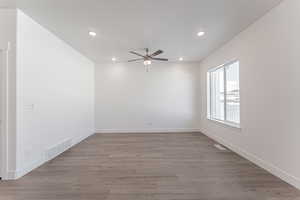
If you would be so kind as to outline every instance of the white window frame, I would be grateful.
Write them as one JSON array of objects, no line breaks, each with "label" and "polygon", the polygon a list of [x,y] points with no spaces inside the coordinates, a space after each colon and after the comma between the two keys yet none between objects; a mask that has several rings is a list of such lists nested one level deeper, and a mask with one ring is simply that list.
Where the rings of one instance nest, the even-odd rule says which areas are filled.
[{"label": "white window frame", "polygon": [[[226,120],[227,118],[227,90],[226,67],[232,65],[232,64],[237,62],[239,65],[240,67],[240,64],[239,60],[235,59],[231,61],[214,68],[208,70],[207,75],[207,119],[216,122],[221,123],[227,125],[231,127],[237,128],[241,128],[241,123],[237,123],[230,121]],[[212,111],[211,101],[212,87],[211,89],[212,72],[214,72],[217,70],[221,69],[222,67],[224,71],[224,120],[216,119],[211,116],[211,109]],[[241,112],[241,106],[240,107],[240,114]],[[241,101],[240,104],[241,105]]]}]

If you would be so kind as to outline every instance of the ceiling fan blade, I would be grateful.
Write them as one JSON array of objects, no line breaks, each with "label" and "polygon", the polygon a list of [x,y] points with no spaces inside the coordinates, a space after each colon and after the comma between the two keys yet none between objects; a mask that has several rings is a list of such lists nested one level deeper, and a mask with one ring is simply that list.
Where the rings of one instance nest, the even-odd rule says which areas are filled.
[{"label": "ceiling fan blade", "polygon": [[140,59],[136,59],[128,60],[128,62],[132,62],[145,60],[142,58]]},{"label": "ceiling fan blade", "polygon": [[130,53],[144,58],[146,57],[142,55],[133,51],[130,51]]},{"label": "ceiling fan blade", "polygon": [[164,61],[168,61],[168,59],[164,58],[150,58],[153,60]]},{"label": "ceiling fan blade", "polygon": [[159,50],[155,52],[150,56],[154,56],[152,57],[159,55],[163,53],[163,51],[161,50]]}]

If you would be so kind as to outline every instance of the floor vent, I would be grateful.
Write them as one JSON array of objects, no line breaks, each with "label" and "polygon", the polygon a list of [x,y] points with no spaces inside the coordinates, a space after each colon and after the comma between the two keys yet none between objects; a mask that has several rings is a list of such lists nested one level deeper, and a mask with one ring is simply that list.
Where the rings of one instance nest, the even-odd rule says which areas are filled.
[{"label": "floor vent", "polygon": [[219,144],[214,144],[214,147],[218,149],[219,150],[224,151],[228,151],[228,149],[223,146]]},{"label": "floor vent", "polygon": [[49,160],[53,159],[54,158],[68,149],[72,146],[72,140],[70,139],[68,139],[64,141],[59,144],[52,147],[46,150],[46,159]]}]

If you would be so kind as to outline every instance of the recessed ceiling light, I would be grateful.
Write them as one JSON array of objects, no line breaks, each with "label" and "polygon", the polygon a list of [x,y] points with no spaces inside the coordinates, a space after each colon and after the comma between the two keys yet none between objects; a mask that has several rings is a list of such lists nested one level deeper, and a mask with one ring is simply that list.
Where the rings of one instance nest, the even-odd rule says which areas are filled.
[{"label": "recessed ceiling light", "polygon": [[90,36],[94,37],[98,34],[96,32],[90,31],[89,34]]},{"label": "recessed ceiling light", "polygon": [[205,35],[205,32],[201,31],[202,32],[198,32],[197,35],[200,37]]},{"label": "recessed ceiling light", "polygon": [[183,58],[181,57],[180,56],[179,61],[183,61]]},{"label": "recessed ceiling light", "polygon": [[117,60],[114,56],[112,59],[113,63],[114,62]]}]

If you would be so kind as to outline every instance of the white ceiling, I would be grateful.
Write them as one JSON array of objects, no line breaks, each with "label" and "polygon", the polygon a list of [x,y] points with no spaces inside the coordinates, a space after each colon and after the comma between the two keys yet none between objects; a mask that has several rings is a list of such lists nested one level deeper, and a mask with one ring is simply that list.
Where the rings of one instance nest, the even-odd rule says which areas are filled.
[{"label": "white ceiling", "polygon": [[[166,57],[172,60],[176,60],[181,56],[188,61],[198,61],[202,59],[212,51],[232,38],[238,33],[279,3],[282,0],[18,0],[18,7],[37,21],[85,55],[97,62],[110,61],[113,56],[117,57],[119,61],[124,61],[135,57],[128,53],[129,50],[136,50],[147,47],[153,51],[159,49],[166,51],[160,57]],[[88,34],[89,30],[93,30],[98,34],[96,38],[91,38]],[[200,38],[196,36],[198,31],[205,31],[206,35]],[[0,0],[4,2],[9,0]]]}]

